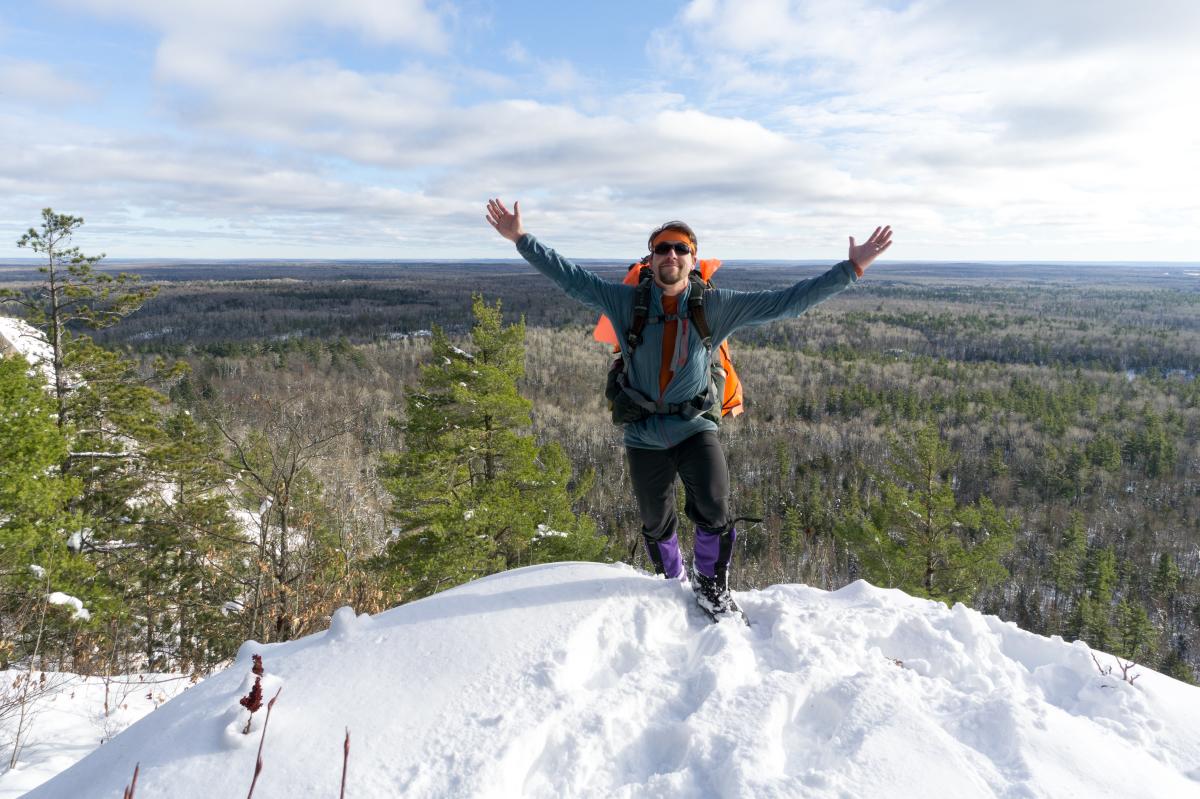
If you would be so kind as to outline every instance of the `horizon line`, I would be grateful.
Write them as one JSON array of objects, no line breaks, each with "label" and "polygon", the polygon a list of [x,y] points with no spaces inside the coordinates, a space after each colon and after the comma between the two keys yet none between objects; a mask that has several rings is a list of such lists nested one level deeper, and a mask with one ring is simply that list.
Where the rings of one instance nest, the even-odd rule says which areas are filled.
[{"label": "horizon line", "polygon": [[[174,264],[287,264],[337,264],[341,263],[380,264],[432,263],[441,264],[496,263],[529,264],[520,258],[474,257],[446,258],[316,258],[294,257],[198,257],[142,256],[129,257],[107,256],[97,266],[101,268],[106,264],[136,264],[151,263]],[[874,267],[893,265],[1033,265],[1037,266],[1056,265],[1148,266],[1200,267],[1200,261],[1134,260],[1123,259],[1101,260],[978,259],[959,258],[955,259],[899,259],[877,263]],[[726,265],[743,263],[820,265],[841,262],[828,259],[729,258],[720,260]],[[0,257],[0,265],[13,266],[38,266],[44,263],[44,259],[13,257]],[[603,257],[573,258],[573,262],[582,263],[627,264],[632,262],[626,257]]]}]

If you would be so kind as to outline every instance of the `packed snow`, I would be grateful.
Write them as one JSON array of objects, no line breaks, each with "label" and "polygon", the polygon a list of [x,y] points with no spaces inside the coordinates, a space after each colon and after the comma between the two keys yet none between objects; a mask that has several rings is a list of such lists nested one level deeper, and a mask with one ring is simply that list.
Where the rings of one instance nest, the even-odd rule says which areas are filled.
[{"label": "packed snow", "polygon": [[[1077,644],[1039,637],[959,605],[952,608],[857,582],[833,593],[792,584],[736,594],[753,623],[710,623],[696,608],[687,587],[620,566],[572,563],[530,567],[490,577],[372,617],[340,609],[327,632],[283,644],[245,643],[231,666],[176,697],[28,795],[32,798],[119,796],[139,762],[138,797],[242,796],[249,788],[270,697],[279,694],[267,727],[256,799],[338,796],[346,729],[351,737],[346,796],[364,799],[391,797],[969,797],[1200,797],[1200,690],[1137,666],[1124,681],[1114,658]],[[252,688],[254,654],[262,654],[264,703],[243,735],[249,712],[238,703]],[[7,796],[17,784],[11,772],[0,779]]]}]

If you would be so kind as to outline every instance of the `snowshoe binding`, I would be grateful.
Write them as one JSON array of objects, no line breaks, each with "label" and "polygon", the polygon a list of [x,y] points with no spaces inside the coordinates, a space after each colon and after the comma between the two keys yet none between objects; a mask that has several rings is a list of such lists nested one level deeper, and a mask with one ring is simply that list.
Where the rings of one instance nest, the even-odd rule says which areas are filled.
[{"label": "snowshoe binding", "polygon": [[728,587],[727,573],[710,578],[696,571],[692,576],[692,585],[697,604],[703,613],[714,623],[729,618],[737,618],[749,626],[749,621],[734,599]]}]

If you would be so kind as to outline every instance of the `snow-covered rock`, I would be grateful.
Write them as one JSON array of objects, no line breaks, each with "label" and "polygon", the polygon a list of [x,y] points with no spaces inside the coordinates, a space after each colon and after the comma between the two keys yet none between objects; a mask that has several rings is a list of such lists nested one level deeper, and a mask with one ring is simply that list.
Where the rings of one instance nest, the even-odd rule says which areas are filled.
[{"label": "snow-covered rock", "polygon": [[496,575],[374,617],[339,610],[329,631],[280,645],[243,644],[234,665],[180,695],[30,794],[31,799],[119,795],[139,762],[138,797],[242,796],[250,786],[266,705],[254,716],[250,735],[242,735],[248,712],[237,703],[253,686],[252,654],[263,657],[265,700],[280,691],[267,730],[256,797],[338,796],[345,728],[351,733],[347,796],[359,797],[864,797],[1200,797],[1200,690],[1139,667],[1134,684],[1099,672],[1087,646],[1039,637],[961,606],[951,608],[859,582],[835,592],[787,585],[737,594],[754,625],[710,624],[694,607],[687,587],[618,566],[555,563]]}]

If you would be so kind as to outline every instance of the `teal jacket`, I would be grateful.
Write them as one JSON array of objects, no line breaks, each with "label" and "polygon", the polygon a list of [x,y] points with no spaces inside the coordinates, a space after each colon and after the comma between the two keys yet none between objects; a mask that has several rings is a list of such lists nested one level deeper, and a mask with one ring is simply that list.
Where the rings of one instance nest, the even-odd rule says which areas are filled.
[{"label": "teal jacket", "polygon": [[[706,297],[704,308],[714,348],[741,327],[797,316],[856,282],[859,277],[850,261],[842,261],[819,277],[803,280],[786,289],[748,292],[717,288]],[[517,241],[517,250],[529,263],[575,299],[609,317],[619,337],[631,326],[635,286],[608,282],[570,262],[527,233]],[[709,379],[707,352],[693,325],[678,324],[677,338],[687,335],[686,348],[678,339],[675,346],[674,372],[661,400],[666,403],[685,403],[705,390]],[[715,423],[700,416],[688,420],[676,415],[656,415],[625,426],[625,446],[646,449],[667,449],[700,432],[718,429]],[[659,399],[659,376],[665,325],[649,323],[643,331],[643,343],[632,352],[630,384],[648,397]],[[651,293],[650,318],[663,314],[662,289],[655,283]],[[685,309],[690,286],[679,297],[678,308]]]}]

